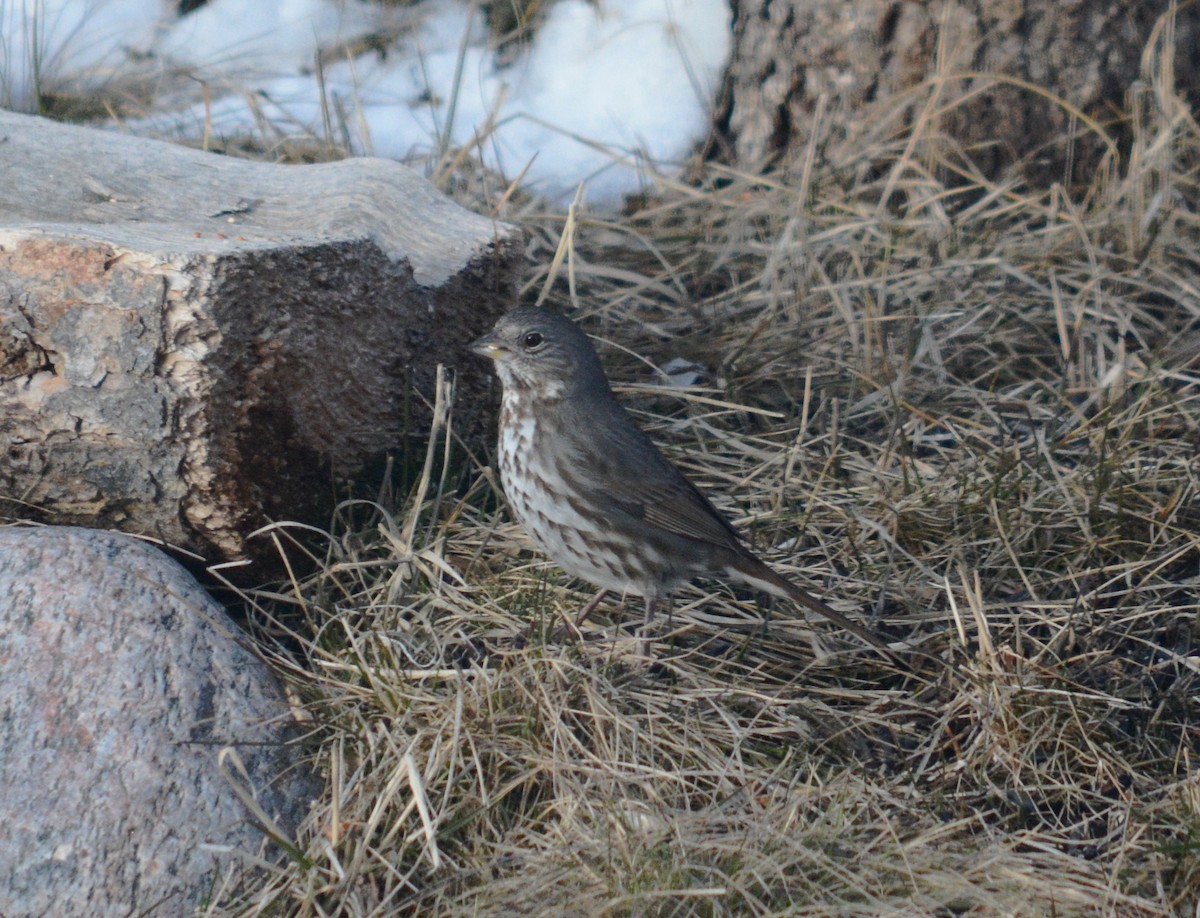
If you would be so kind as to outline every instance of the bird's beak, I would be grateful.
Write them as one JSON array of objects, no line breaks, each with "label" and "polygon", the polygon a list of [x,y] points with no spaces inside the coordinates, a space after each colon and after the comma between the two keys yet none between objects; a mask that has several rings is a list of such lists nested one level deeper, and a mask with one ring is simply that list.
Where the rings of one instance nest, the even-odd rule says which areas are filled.
[{"label": "bird's beak", "polygon": [[507,348],[501,345],[495,333],[491,332],[481,337],[473,342],[469,345],[470,350],[482,356],[495,360],[507,353]]}]

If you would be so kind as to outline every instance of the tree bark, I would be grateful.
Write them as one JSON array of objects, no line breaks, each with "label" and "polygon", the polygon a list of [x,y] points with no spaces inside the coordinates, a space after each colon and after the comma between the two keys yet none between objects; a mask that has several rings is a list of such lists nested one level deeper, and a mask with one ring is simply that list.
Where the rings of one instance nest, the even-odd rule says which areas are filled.
[{"label": "tree bark", "polygon": [[358,159],[312,166],[282,166],[207,154],[178,146],[0,112],[0,515],[152,534],[219,560],[247,556],[246,534],[270,519],[328,523],[336,478],[348,476],[426,426],[436,364],[460,368],[459,391],[467,402],[483,393],[488,369],[464,350],[515,298],[516,230],[463,210],[406,167],[383,160]]},{"label": "tree bark", "polygon": [[[946,135],[967,151],[975,165],[993,176],[1017,162],[1052,180],[1069,180],[1110,149],[1070,109],[1109,127],[1126,105],[1126,93],[1143,76],[1143,54],[1170,5],[1168,0],[1077,0],[1035,5],[1022,0],[952,0],[946,3],[873,0],[735,0],[735,51],[728,76],[725,108],[717,120],[735,160],[745,168],[797,158],[815,136],[821,144],[865,150],[899,136],[923,116],[933,119],[923,128]],[[1196,103],[1200,61],[1195,52],[1200,34],[1200,4],[1184,4],[1161,38],[1179,87]]]}]

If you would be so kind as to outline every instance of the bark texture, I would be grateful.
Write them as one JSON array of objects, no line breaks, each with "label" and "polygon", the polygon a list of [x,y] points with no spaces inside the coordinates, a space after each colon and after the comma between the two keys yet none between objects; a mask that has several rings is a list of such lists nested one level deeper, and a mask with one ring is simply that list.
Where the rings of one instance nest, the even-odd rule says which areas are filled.
[{"label": "bark texture", "polygon": [[[919,117],[931,118],[928,129],[947,133],[970,151],[977,164],[992,173],[1019,160],[1061,181],[1068,167],[1085,165],[1107,149],[1084,132],[1070,148],[1063,140],[1073,128],[1083,129],[1068,108],[1110,125],[1137,80],[1152,76],[1143,70],[1143,53],[1156,34],[1160,50],[1169,49],[1178,87],[1195,102],[1200,71],[1200,4],[1180,4],[1169,30],[1155,32],[1170,5],[1168,0],[1070,0],[1052,4],[1013,0],[953,0],[947,3],[879,0],[735,0],[735,44],[722,123],[736,160],[749,168],[777,158],[787,162],[805,148],[815,130],[821,143],[867,145],[899,134]],[[1060,97],[1059,103],[1028,87],[1039,87]]]},{"label": "bark texture", "polygon": [[216,560],[247,556],[246,534],[271,519],[327,523],[336,491],[331,483],[423,432],[437,363],[459,368],[459,398],[469,402],[487,385],[487,368],[463,347],[512,303],[518,235],[514,229],[463,210],[410,170],[390,161],[361,159],[311,166],[284,166],[227,158],[162,143],[0,112],[0,406],[0,515],[121,529],[160,537]]}]

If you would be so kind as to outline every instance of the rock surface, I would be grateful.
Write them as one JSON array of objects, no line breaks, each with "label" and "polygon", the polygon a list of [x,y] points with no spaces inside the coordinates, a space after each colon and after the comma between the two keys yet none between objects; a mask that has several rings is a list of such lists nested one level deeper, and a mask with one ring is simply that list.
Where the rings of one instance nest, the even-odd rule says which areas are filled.
[{"label": "rock surface", "polygon": [[184,569],[153,547],[119,534],[64,528],[0,528],[0,844],[0,916],[188,915],[202,901],[218,871],[239,864],[238,853],[222,854],[210,846],[228,846],[250,856],[261,852],[265,837],[217,766],[220,749],[232,745],[246,767],[260,806],[288,832],[301,820],[316,789],[312,776],[301,766],[290,709],[273,675],[240,641],[236,627]]}]

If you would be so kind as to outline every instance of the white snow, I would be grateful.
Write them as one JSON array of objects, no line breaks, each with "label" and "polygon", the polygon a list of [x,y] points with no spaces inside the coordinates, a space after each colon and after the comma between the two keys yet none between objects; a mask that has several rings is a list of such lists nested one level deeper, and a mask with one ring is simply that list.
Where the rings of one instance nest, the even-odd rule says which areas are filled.
[{"label": "white snow", "polygon": [[163,16],[170,5],[166,0],[0,0],[0,107],[23,111],[35,111],[38,88],[51,89],[68,79],[85,80],[94,85],[119,68],[130,52],[142,52],[151,48]]},{"label": "white snow", "polygon": [[353,0],[340,4],[319,0],[210,0],[207,4],[182,18],[167,31],[156,51],[172,62],[194,66],[199,72],[211,75],[252,74],[278,74],[314,66],[315,49],[366,34],[383,23],[385,10]]},{"label": "white snow", "polygon": [[[478,145],[477,154],[510,180],[523,173],[524,186],[561,202],[569,201],[583,180],[590,204],[610,209],[641,186],[654,169],[670,173],[708,129],[711,106],[732,44],[728,0],[556,0],[536,30],[534,41],[506,66],[490,47],[481,13],[459,0],[430,0],[416,7],[375,6],[356,0],[214,0],[188,17],[164,19],[160,0],[0,0],[0,48],[7,34],[5,11],[52,8],[69,25],[87,11],[91,57],[68,39],[55,49],[56,75],[86,74],[97,60],[110,61],[132,43],[217,85],[236,85],[240,90],[187,110],[160,112],[130,127],[199,137],[207,122],[219,135],[260,134],[264,116],[281,135],[321,135],[332,124],[335,143],[349,142],[354,152],[408,160],[437,155],[448,146]],[[319,78],[314,65],[316,50],[408,23],[407,31],[385,55],[370,51],[356,58],[325,63]],[[0,57],[0,92],[5,74],[20,73],[21,61]]]}]

